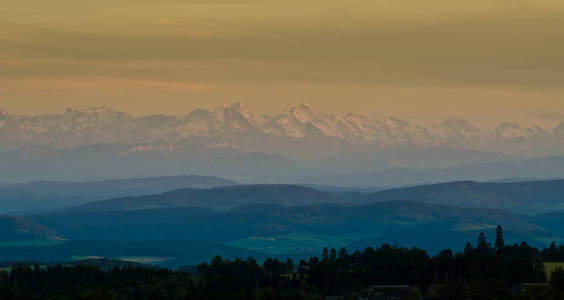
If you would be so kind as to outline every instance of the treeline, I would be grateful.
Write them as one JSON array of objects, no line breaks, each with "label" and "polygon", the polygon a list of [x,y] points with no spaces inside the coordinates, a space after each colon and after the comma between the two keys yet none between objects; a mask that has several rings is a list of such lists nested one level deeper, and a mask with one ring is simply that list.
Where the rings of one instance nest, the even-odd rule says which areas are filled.
[{"label": "treeline", "polygon": [[[564,253],[564,246],[555,249],[551,248],[540,251],[536,248],[528,245],[524,242],[519,245],[504,246],[503,233],[500,227],[494,248],[488,243],[484,234],[480,234],[475,248],[469,242],[462,252],[454,253],[450,250],[444,250],[434,257],[430,257],[426,251],[416,248],[409,249],[393,247],[389,245],[384,245],[376,249],[370,248],[350,254],[343,248],[337,253],[335,249],[329,250],[325,249],[321,258],[313,257],[306,262],[302,260],[299,265],[299,273],[315,286],[329,291],[337,289],[348,290],[356,286],[379,284],[400,284],[429,285],[435,283],[442,283],[459,280],[470,280],[485,281],[500,280],[509,285],[521,283],[538,283],[547,282],[543,262],[548,261],[553,261],[553,257]],[[548,255],[554,251],[555,255]]]},{"label": "treeline", "polygon": [[[416,248],[400,248],[388,245],[348,253],[346,249],[325,249],[320,257],[312,257],[295,264],[292,260],[280,261],[271,258],[260,264],[252,258],[246,259],[225,260],[218,256],[211,261],[190,269],[193,274],[182,270],[172,270],[131,266],[115,267],[106,271],[94,266],[46,266],[23,264],[12,265],[9,271],[0,272],[0,299],[321,299],[329,295],[338,295],[352,299],[370,295],[370,285],[412,285],[418,287],[409,295],[410,299],[420,299],[435,285],[435,296],[441,299],[564,299],[564,270],[558,269],[551,274],[548,284],[543,262],[564,261],[564,246],[557,247],[554,243],[548,248],[541,250],[523,243],[516,245],[504,245],[503,232],[499,226],[496,239],[492,246],[481,233],[474,247],[469,242],[463,251],[454,253],[450,250],[445,250],[433,257],[423,250]],[[518,293],[512,293],[511,288],[522,283],[535,283]]]}]

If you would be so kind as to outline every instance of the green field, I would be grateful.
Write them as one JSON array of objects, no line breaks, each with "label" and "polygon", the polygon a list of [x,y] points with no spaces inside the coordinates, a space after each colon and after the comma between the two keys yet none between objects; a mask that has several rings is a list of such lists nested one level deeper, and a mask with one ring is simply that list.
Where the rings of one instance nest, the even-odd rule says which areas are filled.
[{"label": "green field", "polygon": [[89,256],[72,256],[73,260],[78,261],[82,260],[99,259],[105,258],[110,259],[118,260],[126,262],[131,262],[143,264],[157,264],[165,261],[171,259],[168,257],[156,257],[134,256],[128,257],[130,256],[118,257],[111,257]]},{"label": "green field", "polygon": [[165,261],[170,259],[171,258],[163,257],[118,257],[114,259],[116,259],[128,262],[131,262],[143,264],[157,264]]},{"label": "green field", "polygon": [[552,272],[553,271],[557,268],[559,267],[563,269],[564,269],[564,262],[546,262],[544,263],[545,269],[545,271],[547,275],[547,279],[550,280],[550,276]]},{"label": "green field", "polygon": [[331,236],[323,235],[317,235],[305,233],[292,233],[292,234],[277,236],[253,236],[228,242],[227,245],[251,250],[272,255],[288,254],[311,253],[320,253],[324,247],[340,249],[357,240],[371,237],[375,235],[348,234]]}]

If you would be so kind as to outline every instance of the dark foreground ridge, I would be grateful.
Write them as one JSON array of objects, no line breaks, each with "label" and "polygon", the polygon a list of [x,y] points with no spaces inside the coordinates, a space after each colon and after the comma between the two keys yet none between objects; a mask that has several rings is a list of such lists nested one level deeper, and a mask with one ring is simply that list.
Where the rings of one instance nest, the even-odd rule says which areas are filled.
[{"label": "dark foreground ridge", "polygon": [[434,257],[429,256],[425,251],[415,247],[410,249],[384,245],[376,249],[370,248],[352,253],[345,250],[325,249],[320,257],[312,257],[296,264],[291,260],[266,259],[261,266],[254,258],[227,260],[217,256],[209,263],[173,270],[127,264],[115,264],[110,269],[99,265],[61,264],[48,266],[4,263],[4,271],[0,271],[0,294],[3,299],[333,299],[471,299],[564,299],[564,270],[558,267],[548,270],[564,260],[564,246],[557,247],[554,243],[548,248],[540,250],[524,243],[505,246],[502,229],[498,226],[496,239],[493,247],[486,239],[484,234],[480,235],[475,246],[468,243],[463,251],[454,253],[450,250],[444,250]]}]

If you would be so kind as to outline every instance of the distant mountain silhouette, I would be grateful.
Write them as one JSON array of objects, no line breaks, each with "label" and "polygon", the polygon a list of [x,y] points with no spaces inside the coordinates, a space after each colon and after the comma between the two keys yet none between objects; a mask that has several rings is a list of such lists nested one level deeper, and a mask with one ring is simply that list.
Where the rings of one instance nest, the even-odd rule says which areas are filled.
[{"label": "distant mountain silhouette", "polygon": [[200,207],[178,207],[162,209],[107,211],[92,210],[72,211],[30,217],[33,221],[52,228],[70,239],[141,240],[209,240],[222,242],[252,236],[273,236],[297,233],[304,233],[330,236],[334,235],[351,234],[377,235],[386,232],[402,232],[412,230],[474,232],[494,228],[499,224],[503,225],[507,231],[527,235],[545,234],[543,228],[529,223],[504,211],[495,209],[471,208],[462,209],[444,205],[436,205],[410,201],[391,201],[364,205],[329,203],[300,206],[284,206],[277,204],[251,204],[224,211]]},{"label": "distant mountain silhouette", "polygon": [[93,212],[139,210],[178,207],[205,207],[217,209],[225,209],[247,204],[260,203],[280,204],[290,206],[296,206],[337,201],[331,195],[306,187],[294,185],[284,185],[267,184],[263,185],[242,185],[223,187],[208,189],[184,189],[167,192],[163,194],[113,199],[90,203],[67,210],[72,212],[89,211]]},{"label": "distant mountain silhouette", "polygon": [[470,181],[465,181],[426,185],[393,189],[374,193],[366,197],[363,201],[370,202],[379,201],[402,200],[419,201],[427,203],[449,205],[461,207],[481,207],[498,208],[515,212],[531,214],[553,210],[564,209],[564,180],[552,180],[550,181],[514,182],[504,183],[481,183]]},{"label": "distant mountain silhouette", "polygon": [[488,180],[505,177],[518,168],[517,177],[564,177],[562,168],[556,170],[537,161],[531,171],[518,164],[528,158],[564,155],[564,123],[552,129],[543,129],[537,126],[524,128],[517,124],[502,122],[496,129],[484,130],[476,127],[467,121],[451,117],[428,126],[417,125],[394,117],[380,119],[352,113],[336,114],[319,112],[306,104],[300,104],[270,116],[259,114],[240,102],[210,110],[199,109],[182,116],[169,116],[161,115],[137,116],[103,107],[92,107],[82,110],[70,109],[58,115],[22,116],[2,113],[0,123],[0,181],[15,182],[46,179],[53,180],[84,180],[147,176],[163,176],[173,174],[206,174],[229,178],[248,183],[297,183],[306,182],[316,184],[393,186],[439,182],[447,180]]},{"label": "distant mountain silhouette", "polygon": [[31,241],[38,240],[55,240],[60,238],[55,231],[45,227],[29,221],[23,217],[7,216],[0,215],[0,244],[11,242]]},{"label": "distant mountain silhouette", "polygon": [[188,176],[178,176],[120,179],[101,181],[73,182],[41,181],[20,184],[16,184],[0,187],[0,212],[30,212],[53,211],[94,201],[123,196],[153,194],[181,188],[207,188],[233,185],[237,183],[230,180],[214,177],[190,175]]},{"label": "distant mountain silhouette", "polygon": [[377,119],[362,115],[349,113],[341,114],[330,114],[317,111],[307,104],[299,104],[272,116],[258,114],[242,103],[234,103],[230,105],[222,105],[211,111],[198,109],[184,116],[151,115],[138,117],[124,112],[114,111],[107,107],[92,107],[82,110],[68,109],[64,114],[27,117],[12,115],[3,111],[0,116],[0,137],[4,138],[0,148],[15,148],[27,145],[40,145],[58,148],[68,148],[106,143],[134,144],[161,141],[172,142],[188,137],[219,138],[213,142],[235,141],[238,146],[245,148],[253,144],[260,152],[270,148],[264,144],[272,143],[276,139],[294,139],[322,143],[333,140],[354,144],[378,145],[380,147],[393,147],[403,145],[412,145],[427,147],[433,147],[438,144],[491,152],[522,153],[530,152],[533,145],[535,155],[554,154],[554,147],[560,148],[560,154],[564,150],[560,138],[560,126],[550,130],[546,130],[539,127],[523,128],[517,124],[502,122],[494,131],[482,131],[467,121],[451,117],[430,126],[419,126],[394,117]]},{"label": "distant mountain silhouette", "polygon": [[365,193],[354,191],[338,190],[323,192],[307,187],[292,185],[277,185],[273,184],[257,185],[237,185],[207,189],[184,189],[167,192],[160,194],[118,198],[93,202],[69,209],[69,211],[119,211],[181,207],[205,207],[215,209],[227,209],[249,204],[277,204],[285,206],[301,206],[325,203],[336,203],[363,204],[399,200],[417,201],[432,204],[440,204],[465,208],[484,208],[501,209],[520,214],[534,214],[564,209],[564,180],[550,180],[548,181],[514,182],[491,182],[483,183],[471,181],[462,181],[391,189],[373,193]]}]

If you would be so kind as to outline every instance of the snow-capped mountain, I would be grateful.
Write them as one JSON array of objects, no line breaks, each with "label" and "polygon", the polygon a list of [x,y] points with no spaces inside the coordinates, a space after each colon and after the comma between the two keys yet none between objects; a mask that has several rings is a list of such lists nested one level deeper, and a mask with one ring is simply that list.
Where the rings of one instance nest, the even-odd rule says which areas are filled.
[{"label": "snow-capped mountain", "polygon": [[524,139],[538,137],[544,137],[549,136],[549,133],[543,129],[537,126],[530,128],[522,128],[517,124],[506,122],[504,122],[497,127],[494,132],[497,137],[502,138],[510,139],[519,138]]},{"label": "snow-capped mountain", "polygon": [[[466,121],[451,117],[431,126],[421,126],[393,117],[388,117],[382,120],[356,114],[329,114],[316,111],[306,104],[301,104],[272,116],[260,115],[241,103],[221,106],[211,111],[199,109],[184,116],[167,116],[163,115],[137,116],[103,107],[93,107],[83,110],[68,109],[65,113],[57,115],[44,115],[29,117],[12,115],[0,110],[0,149],[13,149],[29,145],[41,145],[61,149],[106,143],[110,144],[145,145],[152,143],[161,143],[157,146],[147,147],[151,149],[175,149],[178,143],[188,144],[193,143],[202,144],[206,147],[231,147],[238,150],[270,152],[291,156],[300,145],[307,144],[309,148],[316,144],[322,145],[315,151],[329,151],[327,144],[335,151],[337,146],[349,150],[353,147],[366,147],[386,149],[397,147],[418,147],[423,148],[452,147],[457,149],[535,155],[564,153],[560,146],[564,135],[564,124],[552,130],[545,130],[539,127],[523,128],[516,124],[504,122],[491,132],[482,131]],[[535,153],[530,153],[533,146]]]}]

